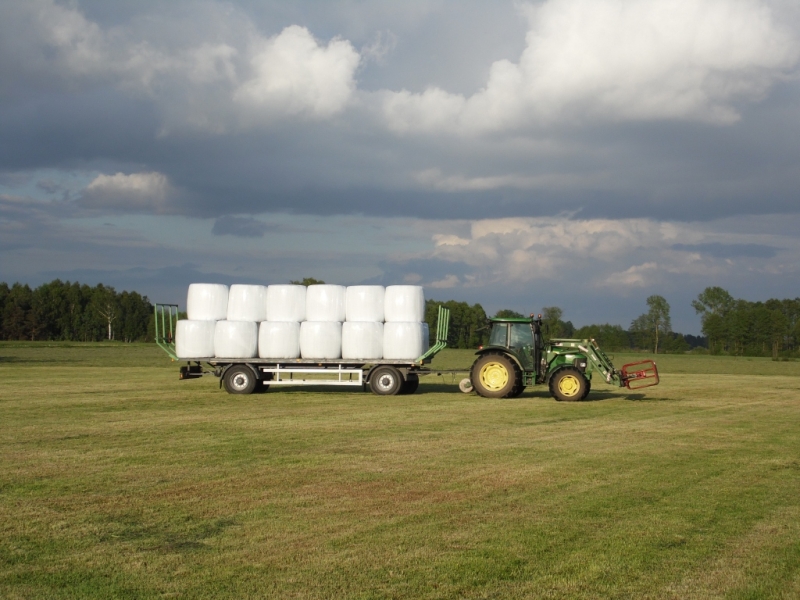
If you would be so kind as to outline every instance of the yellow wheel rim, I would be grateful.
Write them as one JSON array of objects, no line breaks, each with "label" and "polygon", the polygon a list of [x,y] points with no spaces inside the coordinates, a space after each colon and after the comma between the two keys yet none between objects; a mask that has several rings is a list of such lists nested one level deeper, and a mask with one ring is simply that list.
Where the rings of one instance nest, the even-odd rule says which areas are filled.
[{"label": "yellow wheel rim", "polygon": [[560,379],[558,383],[558,390],[563,396],[570,397],[577,396],[581,388],[580,382],[577,376],[573,375],[566,375]]},{"label": "yellow wheel rim", "polygon": [[509,374],[506,366],[498,362],[489,362],[482,367],[480,373],[480,379],[484,388],[490,391],[498,391],[503,389],[507,384],[509,380]]}]

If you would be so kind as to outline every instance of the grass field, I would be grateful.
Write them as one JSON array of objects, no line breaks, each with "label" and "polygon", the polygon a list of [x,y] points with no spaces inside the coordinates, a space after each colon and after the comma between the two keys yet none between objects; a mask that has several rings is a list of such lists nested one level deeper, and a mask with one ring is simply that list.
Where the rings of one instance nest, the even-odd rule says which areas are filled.
[{"label": "grass field", "polygon": [[[588,402],[559,404],[538,388],[512,400],[490,400],[460,393],[450,377],[426,376],[414,396],[379,397],[359,391],[291,388],[250,396],[231,396],[221,391],[215,378],[179,382],[176,365],[155,347],[142,345],[63,345],[0,343],[0,598],[800,598],[800,363],[702,356],[659,356],[662,385],[633,393],[595,382]],[[467,367],[473,359],[469,351],[448,351],[433,362],[440,368]],[[615,356],[617,366],[641,356]]]}]

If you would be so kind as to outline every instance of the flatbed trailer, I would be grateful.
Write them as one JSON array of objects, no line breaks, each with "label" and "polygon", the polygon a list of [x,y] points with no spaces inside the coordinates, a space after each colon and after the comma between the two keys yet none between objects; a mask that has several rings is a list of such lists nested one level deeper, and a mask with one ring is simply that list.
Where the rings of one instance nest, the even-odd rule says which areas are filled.
[{"label": "flatbed trailer", "polygon": [[178,318],[178,306],[174,304],[155,304],[155,342],[175,361],[186,362],[180,368],[179,375],[182,380],[197,378],[208,375],[216,376],[228,392],[234,394],[247,394],[265,391],[272,386],[359,386],[364,390],[368,385],[373,393],[380,395],[411,394],[417,390],[420,376],[426,375],[432,372],[427,366],[435,355],[446,347],[449,324],[450,311],[445,307],[439,306],[435,343],[423,355],[415,359],[274,359],[264,358],[178,357],[175,351],[175,330]]}]

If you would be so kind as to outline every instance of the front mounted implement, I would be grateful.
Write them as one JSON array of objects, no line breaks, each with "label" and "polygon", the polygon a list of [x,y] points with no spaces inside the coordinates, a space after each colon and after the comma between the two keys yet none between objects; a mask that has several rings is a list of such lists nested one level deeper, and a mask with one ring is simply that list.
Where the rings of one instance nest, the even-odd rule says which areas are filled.
[{"label": "front mounted implement", "polygon": [[660,381],[657,367],[654,361],[650,360],[646,360],[638,362],[623,365],[620,371],[620,382],[626,387],[631,390],[640,389],[657,385]]}]

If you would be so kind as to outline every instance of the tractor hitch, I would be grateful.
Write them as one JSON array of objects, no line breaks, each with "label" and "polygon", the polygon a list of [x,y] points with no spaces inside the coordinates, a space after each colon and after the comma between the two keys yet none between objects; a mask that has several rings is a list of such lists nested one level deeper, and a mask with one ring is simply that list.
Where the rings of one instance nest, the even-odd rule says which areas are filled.
[{"label": "tractor hitch", "polygon": [[654,361],[650,360],[640,361],[641,362],[630,363],[623,366],[620,371],[622,384],[629,389],[634,390],[658,385],[660,381],[657,367]]}]

